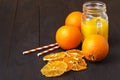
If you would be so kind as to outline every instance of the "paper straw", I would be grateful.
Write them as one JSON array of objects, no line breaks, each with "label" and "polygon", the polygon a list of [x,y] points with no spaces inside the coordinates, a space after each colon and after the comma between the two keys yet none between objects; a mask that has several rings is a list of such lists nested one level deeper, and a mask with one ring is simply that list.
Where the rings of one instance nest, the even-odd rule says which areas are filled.
[{"label": "paper straw", "polygon": [[23,54],[27,54],[33,52],[47,48],[52,47],[58,45],[58,43],[54,43],[52,44],[51,44],[44,46],[36,48],[29,50],[23,52]]},{"label": "paper straw", "polygon": [[56,47],[53,47],[49,49],[44,51],[37,54],[37,56],[39,56],[46,53],[54,50],[60,47],[58,46],[54,46]]}]

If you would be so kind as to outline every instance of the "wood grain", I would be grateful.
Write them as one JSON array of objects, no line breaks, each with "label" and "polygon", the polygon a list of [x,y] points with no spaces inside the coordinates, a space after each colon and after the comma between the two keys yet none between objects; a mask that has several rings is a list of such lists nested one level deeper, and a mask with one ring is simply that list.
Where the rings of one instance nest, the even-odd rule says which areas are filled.
[{"label": "wood grain", "polygon": [[[40,69],[47,63],[42,60],[42,59],[44,55],[37,57],[37,53],[40,51],[31,53],[32,54],[24,55],[22,53],[23,51],[42,46],[52,43],[55,43],[55,35],[56,31],[60,26],[64,25],[64,21],[66,17],[70,12],[78,10],[82,11],[82,4],[89,0],[0,0],[0,80],[90,80],[88,79],[95,80],[120,80],[120,75],[119,77],[120,71],[120,57],[119,59],[120,53],[120,49],[119,51],[120,44],[120,40],[119,36],[120,32],[120,17],[120,12],[119,7],[120,1],[118,0],[100,0],[106,3],[107,7],[107,11],[109,18],[109,39],[110,49],[108,57],[102,62],[98,63],[93,63],[87,62],[88,64],[88,69],[85,71],[79,72],[75,72],[71,71],[66,73],[62,76],[54,78],[47,78],[40,73]],[[52,52],[62,51],[62,49],[59,49]]]}]

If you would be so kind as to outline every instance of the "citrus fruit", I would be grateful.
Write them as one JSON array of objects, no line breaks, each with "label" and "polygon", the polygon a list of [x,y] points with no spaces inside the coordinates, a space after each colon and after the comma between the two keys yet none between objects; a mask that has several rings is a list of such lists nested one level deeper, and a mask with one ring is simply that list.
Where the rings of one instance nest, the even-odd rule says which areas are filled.
[{"label": "citrus fruit", "polygon": [[62,75],[66,70],[67,68],[67,64],[65,62],[61,61],[52,61],[48,62],[41,70],[41,73],[47,77],[54,77]]},{"label": "citrus fruit", "polygon": [[87,38],[83,41],[82,47],[82,51],[84,52],[82,52],[86,59],[92,61],[100,61],[104,59],[108,54],[109,49],[109,45],[107,41],[103,36],[96,34],[97,35],[92,35]]},{"label": "citrus fruit", "polygon": [[72,65],[72,70],[75,71],[85,70],[87,67],[87,65],[84,59],[78,59],[80,58],[77,59],[76,57],[76,61],[75,59],[72,64],[73,66]]},{"label": "citrus fruit", "polygon": [[65,52],[58,52],[56,53],[52,53],[43,57],[43,60],[46,61],[50,61],[63,59],[66,55]]},{"label": "citrus fruit", "polygon": [[72,58],[70,57],[66,57],[64,58],[63,59],[63,60],[68,66],[66,70],[66,72],[72,70],[72,62],[71,64]]},{"label": "citrus fruit", "polygon": [[79,11],[76,11],[69,13],[65,20],[65,25],[72,26],[79,28],[81,31],[81,23],[82,13]]},{"label": "citrus fruit", "polygon": [[83,57],[85,56],[80,52],[82,51],[75,49],[70,50],[66,51],[66,55],[70,57],[84,58]]},{"label": "citrus fruit", "polygon": [[70,50],[62,52],[52,53],[48,55],[47,55],[44,57],[43,58],[44,61],[48,61],[48,63],[41,69],[41,73],[47,77],[54,77],[62,75],[63,73],[71,70],[75,71],[79,71],[87,69],[87,65],[84,59],[82,58],[84,57],[81,53],[81,51],[76,49],[71,49],[73,50]]},{"label": "citrus fruit", "polygon": [[82,38],[81,33],[78,28],[70,26],[65,26],[67,25],[61,27],[57,30],[56,35],[56,41],[61,48],[65,49],[65,50],[74,48],[78,47],[78,46],[80,43]]},{"label": "citrus fruit", "polygon": [[71,70],[76,71],[78,71],[86,69],[87,67],[86,68],[87,65],[83,59],[82,58],[72,57],[67,57],[62,60],[68,64],[68,66],[67,71]]}]

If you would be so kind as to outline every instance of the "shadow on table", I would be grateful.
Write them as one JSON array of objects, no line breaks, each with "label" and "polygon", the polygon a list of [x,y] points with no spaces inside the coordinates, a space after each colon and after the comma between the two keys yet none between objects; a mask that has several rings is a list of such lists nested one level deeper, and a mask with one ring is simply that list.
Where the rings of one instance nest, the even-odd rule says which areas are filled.
[{"label": "shadow on table", "polygon": [[120,62],[120,57],[118,56],[120,56],[119,52],[114,52],[116,51],[110,48],[108,55],[105,59],[99,62],[94,62],[96,63],[92,62],[92,64],[96,64],[99,65],[97,64],[101,65],[101,64],[106,65],[110,65],[113,64],[111,65],[118,64],[120,63],[119,60]]}]

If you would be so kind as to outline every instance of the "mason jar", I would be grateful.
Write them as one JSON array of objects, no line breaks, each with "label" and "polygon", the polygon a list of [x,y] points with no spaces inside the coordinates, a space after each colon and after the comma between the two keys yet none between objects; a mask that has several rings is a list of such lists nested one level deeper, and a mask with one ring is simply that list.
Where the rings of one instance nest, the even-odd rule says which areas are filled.
[{"label": "mason jar", "polygon": [[109,29],[108,24],[108,17],[106,13],[106,4],[100,1],[87,1],[89,2],[85,2],[83,5],[83,9],[82,22],[81,31],[83,36],[83,40],[91,35],[95,34],[99,34],[103,36],[107,41],[108,39],[108,27]]}]

